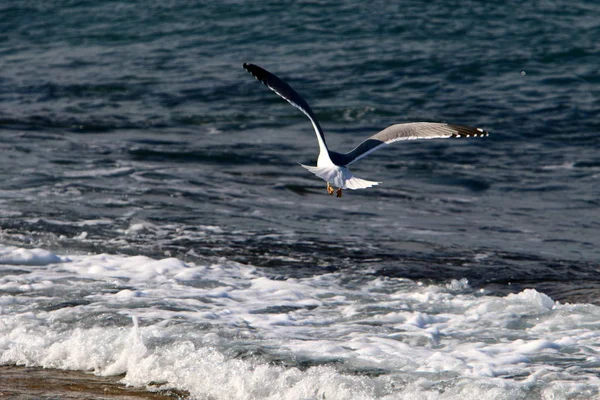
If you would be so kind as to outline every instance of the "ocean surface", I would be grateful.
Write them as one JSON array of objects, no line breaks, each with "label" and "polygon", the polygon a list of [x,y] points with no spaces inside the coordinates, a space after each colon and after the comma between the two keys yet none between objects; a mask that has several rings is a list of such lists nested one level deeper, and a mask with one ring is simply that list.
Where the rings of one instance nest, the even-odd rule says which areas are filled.
[{"label": "ocean surface", "polygon": [[[91,372],[100,376],[123,375],[123,383],[137,387],[174,388],[196,399],[587,399],[600,398],[600,5],[593,1],[298,2],[110,1],[6,1],[0,7],[0,363]],[[324,183],[297,164],[315,165],[319,147],[308,119],[245,72],[241,63],[253,62],[278,75],[304,96],[318,116],[331,149],[348,152],[363,139],[396,122],[437,121],[479,127],[491,132],[488,138],[397,142],[352,165],[355,176],[383,183],[367,190],[345,191],[341,199],[328,196]]]}]

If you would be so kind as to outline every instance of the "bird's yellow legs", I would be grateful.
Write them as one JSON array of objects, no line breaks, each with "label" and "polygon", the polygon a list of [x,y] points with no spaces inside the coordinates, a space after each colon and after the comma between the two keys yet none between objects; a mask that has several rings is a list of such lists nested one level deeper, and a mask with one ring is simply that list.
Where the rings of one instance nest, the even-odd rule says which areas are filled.
[{"label": "bird's yellow legs", "polygon": [[336,194],[336,197],[341,198],[342,196],[342,190],[341,188],[337,189],[337,192],[327,181],[327,191],[330,196],[332,196],[335,190]]},{"label": "bird's yellow legs", "polygon": [[327,191],[329,195],[333,195],[334,191],[334,189],[329,183],[328,181],[327,183]]}]

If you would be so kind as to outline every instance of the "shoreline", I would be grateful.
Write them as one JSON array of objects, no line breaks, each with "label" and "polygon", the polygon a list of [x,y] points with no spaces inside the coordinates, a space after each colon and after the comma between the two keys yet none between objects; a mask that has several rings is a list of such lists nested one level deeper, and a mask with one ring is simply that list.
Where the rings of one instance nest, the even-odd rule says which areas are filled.
[{"label": "shoreline", "polygon": [[141,399],[160,400],[181,400],[189,398],[189,394],[182,391],[171,389],[152,391],[143,388],[127,386],[119,382],[124,376],[115,376],[103,377],[81,371],[62,370],[38,367],[29,367],[13,365],[0,366],[0,397],[21,400],[30,400],[35,399],[46,400],[59,398],[79,400],[88,399],[137,400]]}]

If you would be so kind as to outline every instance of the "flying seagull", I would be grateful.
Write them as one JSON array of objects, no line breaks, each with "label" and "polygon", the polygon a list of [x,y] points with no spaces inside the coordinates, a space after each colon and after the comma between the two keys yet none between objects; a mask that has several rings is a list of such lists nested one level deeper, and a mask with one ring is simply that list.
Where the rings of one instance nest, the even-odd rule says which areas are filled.
[{"label": "flying seagull", "polygon": [[488,132],[482,129],[443,123],[417,122],[392,125],[365,140],[350,152],[344,154],[335,152],[328,149],[323,132],[313,112],[307,102],[293,89],[281,79],[264,69],[254,64],[244,63],[243,67],[258,80],[302,112],[310,119],[316,134],[320,151],[316,167],[300,165],[327,182],[327,193],[332,196],[335,190],[338,197],[342,197],[342,189],[363,189],[377,185],[382,182],[367,181],[354,176],[347,167],[379,148],[397,141],[404,140],[487,136]]}]

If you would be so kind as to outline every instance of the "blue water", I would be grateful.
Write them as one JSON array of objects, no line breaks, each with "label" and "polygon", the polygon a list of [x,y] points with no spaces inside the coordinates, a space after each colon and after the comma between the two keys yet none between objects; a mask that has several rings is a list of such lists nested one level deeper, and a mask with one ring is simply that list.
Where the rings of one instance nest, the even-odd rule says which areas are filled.
[{"label": "blue water", "polygon": [[[600,244],[600,134],[600,18],[600,4],[594,1],[516,2],[321,2],[67,1],[3,1],[0,8],[0,240],[4,245],[44,248],[63,255],[103,253],[173,258],[203,264],[225,259],[251,265],[279,279],[312,277],[329,272],[359,274],[359,280],[375,277],[404,278],[436,285],[467,278],[471,289],[501,296],[531,288],[562,302],[598,303]],[[362,140],[393,123],[417,121],[438,121],[486,128],[489,138],[398,142],[354,164],[352,170],[360,178],[384,182],[372,189],[345,192],[343,199],[328,197],[324,183],[297,164],[315,165],[319,149],[307,117],[261,85],[241,68],[243,62],[253,62],[280,76],[304,96],[319,118],[331,149],[348,151]]]}]

